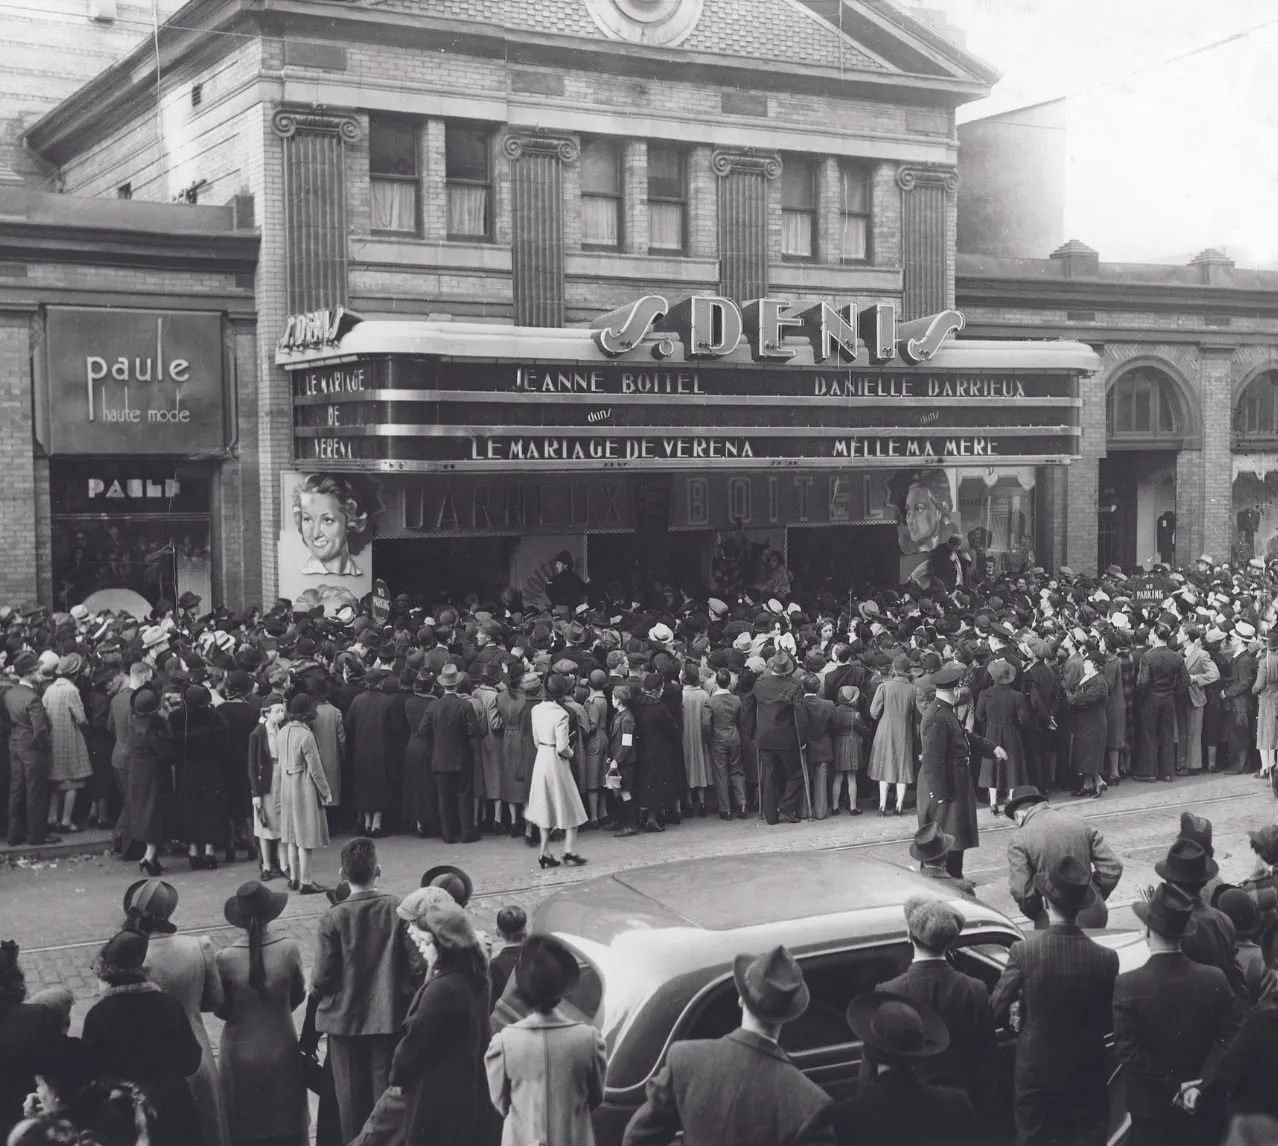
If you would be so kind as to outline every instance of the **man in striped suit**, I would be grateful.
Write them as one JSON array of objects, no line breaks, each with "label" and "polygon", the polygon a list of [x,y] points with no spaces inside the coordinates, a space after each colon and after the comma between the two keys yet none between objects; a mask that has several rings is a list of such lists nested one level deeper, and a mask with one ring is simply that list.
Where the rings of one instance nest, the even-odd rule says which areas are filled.
[{"label": "man in striped suit", "polygon": [[[996,1027],[1010,1023],[1017,1028],[1015,1121],[1019,1146],[1101,1146],[1106,1141],[1108,1110],[1105,1040],[1111,1025],[1113,989],[1119,966],[1117,954],[1094,943],[1076,924],[1077,914],[1097,898],[1090,870],[1074,856],[1065,856],[1047,871],[1036,874],[1033,882],[1043,901],[1050,925],[1010,948],[1008,962],[991,1000]],[[1019,1008],[1019,1026],[1011,1013]]]}]

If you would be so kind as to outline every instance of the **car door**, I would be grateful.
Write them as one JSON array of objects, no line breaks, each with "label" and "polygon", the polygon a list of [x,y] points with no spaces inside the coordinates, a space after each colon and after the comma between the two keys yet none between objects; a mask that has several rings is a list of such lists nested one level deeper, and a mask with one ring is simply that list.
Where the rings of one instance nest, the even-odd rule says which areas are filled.
[{"label": "car door", "polygon": [[[947,954],[947,958],[955,968],[984,982],[992,993],[1006,964],[1008,948],[1020,938],[1008,931],[976,931],[963,934]],[[1126,1112],[1124,1076],[1116,1054],[1112,1033],[1106,1038],[1106,1048],[1109,1107],[1108,1146],[1121,1146],[1129,1140],[1131,1120]],[[1000,1054],[1000,1070],[997,1086],[999,1110],[1007,1112],[1006,1125],[1000,1124],[1001,1134],[1012,1126],[1011,1111],[1015,1095],[1014,1074],[1016,1034],[1007,1027],[996,1030]]]}]

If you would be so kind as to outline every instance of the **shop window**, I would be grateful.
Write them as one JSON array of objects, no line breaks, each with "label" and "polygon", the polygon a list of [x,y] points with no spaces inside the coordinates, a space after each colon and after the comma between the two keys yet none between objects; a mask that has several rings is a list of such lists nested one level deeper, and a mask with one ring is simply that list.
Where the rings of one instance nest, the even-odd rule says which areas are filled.
[{"label": "shop window", "polygon": [[1125,374],[1116,381],[1109,391],[1106,409],[1107,435],[1112,439],[1134,438],[1173,439],[1181,437],[1184,432],[1179,402],[1172,381],[1156,369],[1139,368]]},{"label": "shop window", "polygon": [[418,229],[419,154],[417,139],[417,126],[413,121],[374,116],[370,121],[370,189],[372,230],[416,234]]},{"label": "shop window", "polygon": [[815,256],[815,246],[817,207],[816,184],[816,164],[812,158],[801,156],[785,156],[782,175],[782,254],[785,259],[798,260],[812,260]]},{"label": "shop window", "polygon": [[448,238],[460,240],[480,240],[492,238],[492,194],[491,133],[486,129],[448,124],[445,135],[445,152]]},{"label": "shop window", "polygon": [[841,225],[839,249],[841,263],[865,263],[870,257],[871,192],[869,174],[865,168],[853,164],[845,163],[840,166],[840,185]]},{"label": "shop window", "polygon": [[620,248],[623,193],[621,146],[614,140],[598,139],[585,142],[582,148],[581,160],[582,242],[584,247],[611,249]]},{"label": "shop window", "polygon": [[996,467],[978,471],[958,470],[958,514],[953,524],[972,558],[971,575],[977,581],[1023,572],[1035,564],[1035,470],[1031,467]]},{"label": "shop window", "polygon": [[1250,382],[1240,397],[1234,410],[1233,431],[1236,439],[1247,442],[1278,439],[1278,369],[1263,373]]},{"label": "shop window", "polygon": [[649,251],[683,254],[686,243],[686,184],[685,153],[679,147],[667,144],[650,144],[648,150],[648,197],[650,240]]}]

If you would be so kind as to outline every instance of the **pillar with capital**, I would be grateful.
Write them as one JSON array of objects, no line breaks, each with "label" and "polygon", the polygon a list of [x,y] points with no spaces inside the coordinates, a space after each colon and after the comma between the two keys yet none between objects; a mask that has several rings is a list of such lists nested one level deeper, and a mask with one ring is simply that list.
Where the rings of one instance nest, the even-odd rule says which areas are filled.
[{"label": "pillar with capital", "polygon": [[902,195],[900,236],[903,279],[903,318],[911,319],[935,313],[954,305],[954,223],[953,216],[959,180],[956,171],[951,167],[908,164],[898,168],[895,179]]}]

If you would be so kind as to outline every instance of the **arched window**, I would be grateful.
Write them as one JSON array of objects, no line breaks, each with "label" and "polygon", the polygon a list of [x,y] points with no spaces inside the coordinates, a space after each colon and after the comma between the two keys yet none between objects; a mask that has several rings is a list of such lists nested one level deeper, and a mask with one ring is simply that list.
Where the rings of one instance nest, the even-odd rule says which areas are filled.
[{"label": "arched window", "polygon": [[1109,390],[1106,409],[1107,436],[1112,440],[1156,440],[1160,447],[1175,448],[1184,434],[1184,420],[1175,386],[1171,379],[1156,369],[1140,366],[1122,375]]},{"label": "arched window", "polygon": [[1278,370],[1270,370],[1259,375],[1250,382],[1239,397],[1233,414],[1233,430],[1236,441],[1253,442],[1278,439]]}]

